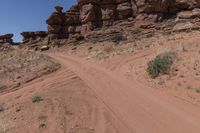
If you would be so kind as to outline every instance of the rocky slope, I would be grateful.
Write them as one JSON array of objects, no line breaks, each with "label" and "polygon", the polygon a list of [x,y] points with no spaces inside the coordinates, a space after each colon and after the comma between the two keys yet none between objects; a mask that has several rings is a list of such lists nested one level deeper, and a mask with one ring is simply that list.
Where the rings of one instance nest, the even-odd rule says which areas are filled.
[{"label": "rocky slope", "polygon": [[60,68],[60,65],[52,59],[47,56],[40,53],[31,51],[15,49],[10,50],[0,51],[0,91],[1,95],[3,93],[12,91],[21,86],[22,84],[27,83],[45,74],[51,73],[51,72],[55,71]]}]

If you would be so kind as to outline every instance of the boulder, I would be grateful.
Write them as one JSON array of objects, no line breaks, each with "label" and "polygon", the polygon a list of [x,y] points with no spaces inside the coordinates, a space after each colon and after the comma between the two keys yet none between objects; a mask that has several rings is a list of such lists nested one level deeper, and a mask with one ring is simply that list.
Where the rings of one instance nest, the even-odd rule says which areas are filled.
[{"label": "boulder", "polygon": [[173,30],[174,32],[178,32],[190,30],[196,30],[200,28],[199,26],[193,23],[189,22],[185,23],[179,23],[174,26]]},{"label": "boulder", "polygon": [[177,17],[180,19],[187,19],[200,18],[200,9],[199,8],[195,8],[195,9],[188,11],[183,11],[179,13],[178,13]]}]

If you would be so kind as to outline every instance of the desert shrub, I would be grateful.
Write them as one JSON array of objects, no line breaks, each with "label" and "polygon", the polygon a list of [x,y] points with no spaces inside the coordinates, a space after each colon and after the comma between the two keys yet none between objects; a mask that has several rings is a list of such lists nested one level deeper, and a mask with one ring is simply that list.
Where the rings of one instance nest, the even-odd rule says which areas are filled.
[{"label": "desert shrub", "polygon": [[140,38],[140,36],[143,30],[142,28],[134,28],[131,33],[133,37],[135,40],[139,40]]},{"label": "desert shrub", "polygon": [[196,93],[200,93],[200,89],[196,89]]},{"label": "desert shrub", "polygon": [[178,22],[179,21],[169,20],[167,22],[166,20],[165,26],[168,27],[174,27]]},{"label": "desert shrub", "polygon": [[154,58],[156,59],[151,60],[148,64],[148,66],[147,71],[152,78],[156,78],[161,73],[165,74],[169,74],[171,68],[171,64],[172,65],[176,55],[174,54],[176,53],[170,52],[166,52],[168,53],[160,54],[159,55]]},{"label": "desert shrub", "polygon": [[43,100],[41,96],[36,95],[32,97],[32,101],[33,103],[37,103]]},{"label": "desert shrub", "polygon": [[136,28],[132,30],[134,31],[130,32],[135,35],[136,34],[138,34],[142,32],[142,28]]},{"label": "desert shrub", "polygon": [[168,27],[174,27],[176,24],[181,23],[185,23],[189,21],[190,20],[174,20],[170,19],[166,21],[165,22],[165,26]]},{"label": "desert shrub", "polygon": [[127,40],[127,38],[121,34],[119,33],[115,34],[114,34],[112,38],[113,42],[118,43],[122,41]]},{"label": "desert shrub", "polygon": [[4,110],[3,104],[0,104],[0,112],[3,112]]}]

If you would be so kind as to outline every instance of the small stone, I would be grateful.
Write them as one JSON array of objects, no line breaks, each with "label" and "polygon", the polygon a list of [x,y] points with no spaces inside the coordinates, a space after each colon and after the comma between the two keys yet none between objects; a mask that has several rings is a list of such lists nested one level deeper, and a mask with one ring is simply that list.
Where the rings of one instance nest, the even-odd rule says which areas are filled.
[{"label": "small stone", "polygon": [[20,112],[21,111],[21,107],[17,107],[16,110],[16,112]]}]

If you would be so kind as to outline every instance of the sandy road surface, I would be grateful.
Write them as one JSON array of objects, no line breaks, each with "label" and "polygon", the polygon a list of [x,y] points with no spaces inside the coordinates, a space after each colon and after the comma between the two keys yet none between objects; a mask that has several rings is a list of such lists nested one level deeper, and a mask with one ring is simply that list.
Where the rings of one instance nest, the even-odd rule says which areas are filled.
[{"label": "sandy road surface", "polygon": [[[126,72],[124,65],[131,60],[135,60],[135,57],[126,58],[123,62],[118,63],[118,60],[112,64],[113,72],[100,65],[93,62],[62,53],[51,53],[49,55],[58,61],[62,65],[61,69],[54,73],[47,75],[27,84],[15,91],[0,95],[0,100],[4,105],[5,110],[0,113],[0,133],[62,133],[200,133],[200,108],[180,99],[174,97],[148,87],[136,78],[132,81],[126,79],[121,73]],[[32,103],[31,99],[33,95],[38,95],[42,97],[43,101],[36,103]],[[139,55],[136,59],[140,59]]]},{"label": "sandy road surface", "polygon": [[57,60],[65,67],[67,67],[83,80],[91,89],[100,100],[112,113],[127,129],[120,130],[121,132],[142,133],[200,133],[200,117],[199,108],[164,94],[158,94],[158,93],[136,81],[130,82],[121,76],[119,76],[112,72],[102,67],[77,58],[68,56],[64,54],[59,53],[55,54],[50,55]]}]

